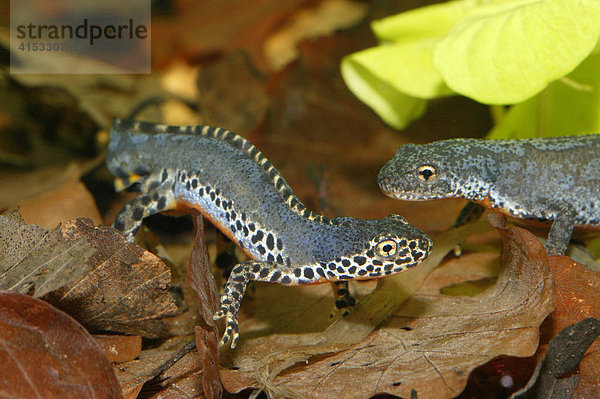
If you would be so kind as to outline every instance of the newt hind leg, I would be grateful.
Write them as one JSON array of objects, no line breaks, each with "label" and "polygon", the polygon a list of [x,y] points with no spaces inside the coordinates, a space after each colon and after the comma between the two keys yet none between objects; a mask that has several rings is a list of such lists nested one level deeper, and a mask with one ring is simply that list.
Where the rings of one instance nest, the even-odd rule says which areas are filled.
[{"label": "newt hind leg", "polygon": [[350,314],[351,308],[355,306],[357,300],[350,294],[349,290],[348,281],[332,281],[331,284],[334,293],[335,303],[334,308],[330,314],[330,317],[334,317],[335,313],[339,312],[342,316],[346,316]]},{"label": "newt hind leg", "polygon": [[159,173],[152,174],[145,178],[141,188],[142,194],[125,205],[118,213],[113,224],[114,228],[120,231],[125,235],[126,241],[130,242],[134,241],[135,235],[141,226],[142,220],[146,217],[168,209],[174,209],[176,204],[176,198],[173,192],[173,186],[176,176],[175,174],[165,169]]}]

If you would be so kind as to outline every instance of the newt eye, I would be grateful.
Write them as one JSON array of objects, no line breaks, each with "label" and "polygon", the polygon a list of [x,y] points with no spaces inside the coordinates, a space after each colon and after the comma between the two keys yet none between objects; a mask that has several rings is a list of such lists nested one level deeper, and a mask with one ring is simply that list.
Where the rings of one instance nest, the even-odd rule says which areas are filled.
[{"label": "newt eye", "polygon": [[394,256],[397,253],[398,247],[397,243],[394,240],[390,239],[385,239],[381,241],[376,245],[376,250],[379,256],[386,257]]},{"label": "newt eye", "polygon": [[421,180],[426,182],[430,182],[436,179],[438,175],[437,169],[434,166],[430,165],[422,165],[417,168],[417,177]]}]

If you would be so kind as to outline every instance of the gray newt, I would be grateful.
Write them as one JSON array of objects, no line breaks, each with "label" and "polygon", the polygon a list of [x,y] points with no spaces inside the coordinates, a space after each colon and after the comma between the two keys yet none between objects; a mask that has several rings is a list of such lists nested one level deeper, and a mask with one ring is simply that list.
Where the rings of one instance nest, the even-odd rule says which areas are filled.
[{"label": "gray newt", "polygon": [[195,208],[243,250],[252,259],[235,265],[225,287],[215,319],[225,317],[226,326],[221,345],[231,340],[231,346],[235,348],[238,338],[237,313],[249,281],[262,281],[290,285],[299,285],[376,278],[400,272],[416,266],[428,256],[432,248],[432,241],[426,234],[409,224],[402,216],[392,215],[376,220],[362,220],[349,217],[328,218],[308,210],[297,198],[283,177],[255,146],[242,137],[222,128],[206,126],[172,126],[116,119],[111,130],[107,159],[107,167],[117,178],[117,189],[123,189],[137,182],[142,194],[124,206],[117,215],[113,225],[131,242],[145,217],[168,209]]},{"label": "gray newt", "polygon": [[574,226],[596,230],[600,229],[600,135],[561,137],[506,140],[460,139],[445,140],[422,145],[408,144],[401,146],[393,158],[384,165],[379,174],[378,181],[380,187],[386,195],[405,200],[424,200],[444,198],[463,198],[471,201],[461,212],[456,225],[463,224],[481,215],[485,208],[495,209],[513,217],[552,223],[546,245],[549,255],[565,254]]}]

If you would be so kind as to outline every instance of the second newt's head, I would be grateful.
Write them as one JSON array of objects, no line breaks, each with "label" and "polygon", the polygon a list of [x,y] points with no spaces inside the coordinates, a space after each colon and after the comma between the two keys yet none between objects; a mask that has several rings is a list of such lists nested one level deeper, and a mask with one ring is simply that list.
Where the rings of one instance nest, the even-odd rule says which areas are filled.
[{"label": "second newt's head", "polygon": [[386,163],[379,173],[378,180],[379,186],[386,195],[396,198],[407,200],[425,200],[443,198],[467,198],[473,200],[482,200],[486,196],[493,181],[494,159],[486,154],[487,149],[477,145],[481,141],[469,139],[455,139],[421,145],[407,144],[400,147],[394,157]]}]

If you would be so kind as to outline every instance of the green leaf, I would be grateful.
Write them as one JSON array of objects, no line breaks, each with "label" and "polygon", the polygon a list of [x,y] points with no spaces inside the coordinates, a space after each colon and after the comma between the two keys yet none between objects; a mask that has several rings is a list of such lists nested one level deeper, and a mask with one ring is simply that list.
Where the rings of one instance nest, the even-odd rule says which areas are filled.
[{"label": "green leaf", "polygon": [[499,123],[488,133],[487,138],[492,139],[509,139],[518,138],[537,137],[536,131],[537,121],[536,114],[538,102],[538,97],[534,97],[524,102],[514,105],[505,115],[501,122]]},{"label": "green leaf", "polygon": [[568,76],[552,83],[542,94],[539,114],[542,119],[539,123],[542,127],[544,136],[556,136],[587,133],[600,133],[600,54],[596,53],[587,58]]},{"label": "green leaf", "polygon": [[433,61],[449,87],[459,93],[484,103],[495,104],[505,104],[521,102],[541,91],[550,82],[560,78],[574,69],[594,48],[600,34],[600,0],[514,0],[513,1],[493,2],[477,9],[475,13],[456,24],[444,38],[440,40],[434,50]]},{"label": "green leaf", "polygon": [[382,41],[404,42],[405,41],[415,41],[423,39],[429,39],[442,37],[465,15],[468,10],[476,6],[480,2],[477,0],[463,0],[431,5],[415,9],[388,17],[372,22],[371,27],[378,39]]},{"label": "green leaf", "polygon": [[386,123],[395,128],[400,129],[406,127],[409,123],[423,114],[426,106],[426,100],[415,98],[403,93],[386,79],[377,74],[384,70],[392,74],[399,72],[392,63],[386,63],[387,67],[379,63],[375,71],[371,69],[374,64],[370,62],[370,57],[366,57],[366,65],[362,63],[365,59],[364,52],[378,52],[384,48],[370,49],[344,57],[341,64],[341,70],[345,83],[354,94],[377,113]]},{"label": "green leaf", "polygon": [[600,53],[594,53],[586,59],[568,76],[552,83],[538,96],[519,104],[514,105],[498,125],[489,133],[488,138],[515,138],[559,136],[600,132],[600,72]]},{"label": "green leaf", "polygon": [[374,79],[383,81],[398,91],[413,97],[428,99],[448,95],[453,93],[445,84],[441,76],[432,64],[432,52],[435,42],[431,40],[422,40],[420,41],[384,45],[364,50],[350,55],[346,61],[346,65],[342,64],[342,72],[346,68],[353,68],[358,65],[369,73]]}]

